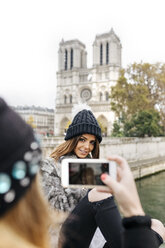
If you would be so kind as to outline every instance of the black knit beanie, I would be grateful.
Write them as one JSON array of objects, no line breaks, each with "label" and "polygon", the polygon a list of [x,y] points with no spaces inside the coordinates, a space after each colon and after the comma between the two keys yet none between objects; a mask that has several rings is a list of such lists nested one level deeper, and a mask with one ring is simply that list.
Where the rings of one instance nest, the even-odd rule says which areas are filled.
[{"label": "black knit beanie", "polygon": [[78,113],[77,114],[74,118],[72,122],[69,126],[66,133],[65,140],[68,140],[76,136],[87,133],[87,134],[91,134],[96,136],[100,144],[101,140],[102,142],[101,129],[96,119],[91,111],[89,110],[84,109]]},{"label": "black knit beanie", "polygon": [[29,125],[25,123],[21,117],[8,106],[2,98],[0,98],[0,216],[2,215],[9,209],[24,195],[26,191],[30,186],[39,168],[40,164],[41,156],[41,152],[38,141],[36,139],[32,129]]}]

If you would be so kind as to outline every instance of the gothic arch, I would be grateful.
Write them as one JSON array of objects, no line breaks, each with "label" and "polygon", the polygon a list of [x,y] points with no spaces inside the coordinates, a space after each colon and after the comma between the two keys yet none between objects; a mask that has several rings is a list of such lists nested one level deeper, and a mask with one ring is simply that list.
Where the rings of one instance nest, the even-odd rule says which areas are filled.
[{"label": "gothic arch", "polygon": [[66,117],[65,117],[61,120],[60,125],[60,135],[62,135],[62,137],[65,133],[70,123],[70,120]]},{"label": "gothic arch", "polygon": [[70,69],[74,68],[73,67],[73,62],[74,64],[73,57],[74,59],[73,52],[73,48],[71,48],[70,55]]},{"label": "gothic arch", "polygon": [[64,104],[67,104],[67,97],[68,96],[64,95]]},{"label": "gothic arch", "polygon": [[103,101],[103,93],[101,91],[99,94],[99,100],[100,102]]},{"label": "gothic arch", "polygon": [[71,104],[72,102],[72,95],[69,96],[70,102]]},{"label": "gothic arch", "polygon": [[68,52],[66,48],[65,50],[64,63],[64,67],[66,71],[68,68]]},{"label": "gothic arch", "polygon": [[109,101],[109,94],[106,90],[105,95],[105,101]]},{"label": "gothic arch", "polygon": [[106,63],[108,66],[109,62],[109,43],[107,41],[106,46]]},{"label": "gothic arch", "polygon": [[108,121],[106,117],[104,115],[100,115],[97,119],[98,122],[101,128],[102,132],[103,137],[104,136],[107,136],[108,125]]},{"label": "gothic arch", "polygon": [[100,47],[100,65],[103,65],[103,44],[101,42]]}]

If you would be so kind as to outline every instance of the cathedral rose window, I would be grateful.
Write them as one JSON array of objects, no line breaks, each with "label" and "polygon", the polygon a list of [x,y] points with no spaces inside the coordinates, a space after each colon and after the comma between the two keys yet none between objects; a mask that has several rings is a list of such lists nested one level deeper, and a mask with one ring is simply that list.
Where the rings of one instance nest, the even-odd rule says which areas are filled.
[{"label": "cathedral rose window", "polygon": [[92,95],[92,93],[90,89],[83,89],[81,92],[81,98],[86,101],[91,99]]}]

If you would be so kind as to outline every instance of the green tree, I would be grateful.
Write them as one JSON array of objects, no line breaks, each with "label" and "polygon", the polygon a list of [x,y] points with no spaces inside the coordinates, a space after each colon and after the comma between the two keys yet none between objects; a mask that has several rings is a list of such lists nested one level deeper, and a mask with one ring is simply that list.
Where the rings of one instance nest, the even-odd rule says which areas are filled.
[{"label": "green tree", "polygon": [[121,126],[121,124],[116,121],[113,123],[113,130],[111,136],[114,137],[123,137],[124,136]]},{"label": "green tree", "polygon": [[153,137],[161,136],[163,135],[162,128],[160,124],[160,116],[158,112],[159,111],[151,110],[141,111],[138,113],[132,116],[131,120],[124,123],[124,135],[128,137],[143,137],[147,136],[150,137],[155,136]]},{"label": "green tree", "polygon": [[116,85],[112,87],[110,95],[111,101],[111,107],[118,117],[124,123],[131,120],[132,116],[144,110],[151,111],[156,110],[159,112],[161,125],[163,126],[165,132],[165,64],[161,64],[159,63],[155,64],[143,63],[134,63],[126,69],[121,70],[120,75],[118,81]]},{"label": "green tree", "polygon": [[126,69],[121,70],[120,76],[116,85],[112,87],[110,96],[112,109],[120,116],[123,111],[128,114],[132,114],[133,113],[138,112],[144,109],[151,109],[156,106],[159,109],[162,105],[165,106],[165,101],[164,103],[165,95],[165,64],[156,64],[152,65],[147,63],[142,64],[142,63],[138,64],[134,63]]}]

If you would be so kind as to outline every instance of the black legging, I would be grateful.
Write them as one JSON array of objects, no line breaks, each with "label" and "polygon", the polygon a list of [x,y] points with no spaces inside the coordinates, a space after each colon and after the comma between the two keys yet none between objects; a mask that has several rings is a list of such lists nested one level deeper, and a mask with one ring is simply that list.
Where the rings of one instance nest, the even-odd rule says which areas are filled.
[{"label": "black legging", "polygon": [[103,247],[120,248],[121,246],[121,241],[122,223],[121,218],[113,197],[108,198],[97,202],[92,202],[92,203],[88,201],[88,195],[86,195],[79,203],[74,209],[64,223],[61,230],[61,234],[63,237],[63,243],[62,248],[88,248],[90,244],[97,227],[99,227],[101,231],[107,242]]}]

